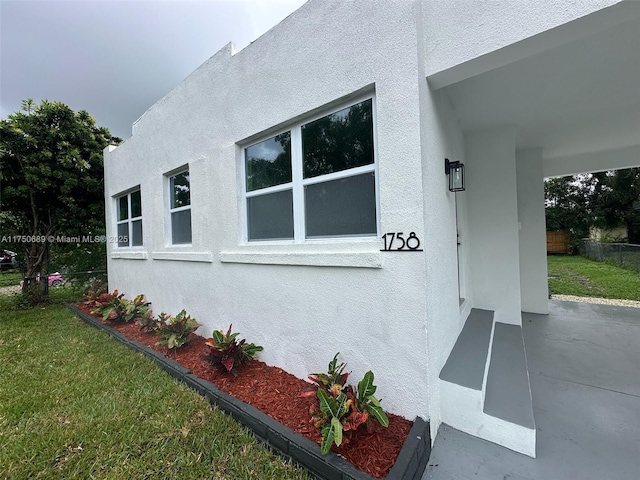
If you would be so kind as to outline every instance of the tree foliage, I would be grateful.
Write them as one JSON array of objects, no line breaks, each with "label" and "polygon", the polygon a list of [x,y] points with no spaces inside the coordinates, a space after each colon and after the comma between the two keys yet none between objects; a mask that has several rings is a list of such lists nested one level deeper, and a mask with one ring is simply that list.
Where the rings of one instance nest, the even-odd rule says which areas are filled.
[{"label": "tree foliage", "polygon": [[640,168],[631,168],[610,172],[607,176],[605,182],[606,187],[600,193],[598,197],[598,213],[601,223],[608,227],[625,226],[627,230],[628,242],[634,244],[640,244]]},{"label": "tree foliage", "polygon": [[[0,218],[3,236],[18,236],[28,240],[13,244],[22,254],[27,279],[39,276],[45,279],[48,272],[52,246],[62,252],[80,248],[87,249],[87,245],[66,245],[61,242],[49,242],[50,237],[104,234],[104,198],[102,150],[109,144],[117,144],[122,140],[112,136],[107,128],[96,126],[95,121],[86,111],[75,112],[62,103],[44,100],[37,106],[29,99],[22,101],[22,110],[0,121],[0,159],[1,205],[4,215]],[[32,287],[31,298],[33,302],[46,298],[46,281],[36,285],[26,281],[25,288]]]},{"label": "tree foliage", "polygon": [[640,167],[621,170],[548,179],[545,183],[546,215],[547,231],[568,230],[575,239],[589,237],[589,227],[610,228],[626,226],[629,242],[640,244],[640,211],[635,209],[640,201]]}]

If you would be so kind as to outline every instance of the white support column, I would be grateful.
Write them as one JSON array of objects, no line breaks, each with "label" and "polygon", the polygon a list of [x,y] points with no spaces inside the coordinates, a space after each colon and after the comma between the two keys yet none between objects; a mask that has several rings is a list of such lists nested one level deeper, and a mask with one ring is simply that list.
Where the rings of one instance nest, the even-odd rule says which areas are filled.
[{"label": "white support column", "polygon": [[468,201],[471,279],[473,307],[495,311],[495,320],[502,323],[521,324],[520,274],[516,163],[515,154],[515,131],[509,127],[468,135],[465,142],[466,178]]},{"label": "white support column", "polygon": [[546,250],[546,230],[544,204],[543,160],[542,148],[516,152],[518,209],[518,216],[520,224],[519,239],[520,261],[520,284],[522,308],[524,312],[543,314],[548,314],[548,288]]}]

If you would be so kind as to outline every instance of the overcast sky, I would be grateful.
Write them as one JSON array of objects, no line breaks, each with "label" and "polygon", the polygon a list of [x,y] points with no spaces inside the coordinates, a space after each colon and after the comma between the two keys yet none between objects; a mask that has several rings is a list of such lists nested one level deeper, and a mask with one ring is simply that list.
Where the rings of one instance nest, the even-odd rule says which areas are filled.
[{"label": "overcast sky", "polygon": [[227,43],[233,42],[237,49],[242,49],[302,5],[306,0],[183,0],[163,1],[153,0],[40,0],[0,0],[0,105],[2,118],[20,109],[21,100],[32,97],[38,104],[42,99],[61,101],[75,110],[86,110],[95,118],[98,125],[108,127],[112,134],[125,138],[130,136],[131,124],[152,105]]}]

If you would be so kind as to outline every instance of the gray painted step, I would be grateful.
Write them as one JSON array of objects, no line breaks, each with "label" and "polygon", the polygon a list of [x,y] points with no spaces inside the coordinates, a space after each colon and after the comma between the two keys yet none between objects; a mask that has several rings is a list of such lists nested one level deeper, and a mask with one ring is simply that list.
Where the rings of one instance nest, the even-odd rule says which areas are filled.
[{"label": "gray painted step", "polygon": [[482,388],[486,361],[489,349],[494,311],[472,309],[460,334],[445,364],[440,373],[439,379],[480,391]]},{"label": "gray painted step", "polygon": [[495,324],[490,364],[487,379],[484,407],[484,413],[524,427],[534,429],[535,427],[524,345],[521,326],[499,323]]}]

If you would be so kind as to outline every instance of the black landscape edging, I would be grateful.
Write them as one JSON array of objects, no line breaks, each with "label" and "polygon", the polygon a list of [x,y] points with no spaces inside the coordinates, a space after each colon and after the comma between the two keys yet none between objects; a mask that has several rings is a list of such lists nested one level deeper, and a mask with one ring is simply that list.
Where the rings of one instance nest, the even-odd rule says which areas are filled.
[{"label": "black landscape edging", "polygon": [[[247,404],[224,392],[212,383],[195,375],[175,361],[148,347],[130,339],[71,304],[67,307],[86,322],[109,333],[112,337],[149,357],[173,377],[188,385],[243,425],[253,431],[257,438],[278,453],[295,461],[318,478],[329,480],[374,480],[371,476],[357,469],[348,461],[332,452],[327,455],[321,454],[319,445],[278,422],[251,405]],[[429,422],[416,416],[411,430],[393,466],[385,480],[420,480],[430,456],[431,446]]]}]

